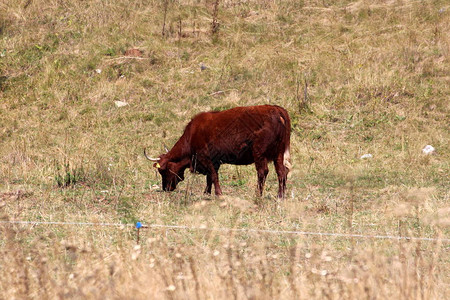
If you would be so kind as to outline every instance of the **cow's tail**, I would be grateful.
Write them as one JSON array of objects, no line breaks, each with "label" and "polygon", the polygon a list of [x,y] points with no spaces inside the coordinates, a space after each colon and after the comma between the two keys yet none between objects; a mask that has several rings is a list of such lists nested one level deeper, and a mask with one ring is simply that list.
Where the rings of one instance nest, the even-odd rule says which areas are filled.
[{"label": "cow's tail", "polygon": [[283,131],[284,135],[283,140],[284,138],[284,148],[285,146],[283,157],[283,164],[288,170],[288,171],[292,169],[292,166],[290,162],[291,157],[290,156],[290,144],[291,124],[289,115],[285,109],[281,108],[281,118],[285,121],[283,122],[282,122],[284,126],[284,130]]},{"label": "cow's tail", "polygon": [[290,162],[290,147],[288,144],[286,147],[285,153],[284,151],[283,162],[284,166],[290,171],[292,167],[291,163]]}]

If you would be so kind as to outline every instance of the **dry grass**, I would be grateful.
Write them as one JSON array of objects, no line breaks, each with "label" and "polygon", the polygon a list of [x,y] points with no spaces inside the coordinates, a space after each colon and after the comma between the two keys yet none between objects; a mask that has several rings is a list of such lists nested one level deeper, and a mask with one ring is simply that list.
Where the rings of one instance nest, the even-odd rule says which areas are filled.
[{"label": "dry grass", "polygon": [[306,299],[311,298],[352,299],[356,298],[411,299],[441,299],[448,291],[444,284],[448,274],[441,243],[401,242],[372,240],[362,241],[344,241],[328,237],[320,241],[306,237],[283,237],[271,235],[264,236],[248,234],[238,235],[217,234],[213,232],[198,232],[163,230],[155,230],[137,247],[132,240],[132,234],[126,229],[116,230],[84,228],[80,231],[74,228],[56,229],[36,227],[32,229],[3,227],[2,233],[5,238],[2,247],[3,262],[0,271],[3,279],[0,284],[5,299],[16,298],[131,298],[208,299],[212,298],[227,299],[277,299],[281,298]]},{"label": "dry grass", "polygon": [[[450,8],[446,1],[261,1],[151,1],[99,1],[2,1],[0,8],[0,219],[130,223],[137,221],[194,226],[299,230],[449,238],[449,96]],[[448,292],[448,243],[328,238],[221,233],[205,231],[143,230],[140,250],[135,248],[135,233],[129,229],[78,227],[0,225],[0,299],[27,298],[189,298],[210,299],[320,298],[443,299]],[[205,178],[188,174],[176,193],[166,194],[158,191],[159,177],[142,155],[144,146],[157,155],[177,140],[190,117],[201,111],[267,103],[282,105],[288,109],[293,123],[292,145],[293,167],[288,183],[289,197],[283,204],[275,201],[277,180],[271,167],[264,198],[255,199],[256,175],[253,167],[223,166],[220,176],[225,197],[218,199],[202,195]],[[437,149],[435,155],[425,156],[420,150],[429,143]],[[360,156],[370,152],[374,158],[361,161]],[[126,101],[128,105],[117,109],[115,101]],[[303,99],[306,81],[308,100]]]}]

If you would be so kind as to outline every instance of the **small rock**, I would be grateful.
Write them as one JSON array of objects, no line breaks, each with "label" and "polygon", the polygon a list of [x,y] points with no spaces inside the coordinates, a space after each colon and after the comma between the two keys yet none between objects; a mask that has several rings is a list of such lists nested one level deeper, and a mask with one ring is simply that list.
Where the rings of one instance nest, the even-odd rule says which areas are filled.
[{"label": "small rock", "polygon": [[360,159],[369,159],[373,158],[373,155],[369,153],[370,154],[365,154],[360,157]]},{"label": "small rock", "polygon": [[256,11],[249,11],[248,14],[249,17],[254,16],[256,16],[260,14]]},{"label": "small rock", "polygon": [[120,108],[121,107],[127,106],[128,104],[127,102],[119,101],[115,101],[115,103],[116,107]]},{"label": "small rock", "polygon": [[430,155],[434,153],[435,152],[435,148],[434,147],[430,145],[426,145],[422,150],[423,154],[428,155]]},{"label": "small rock", "polygon": [[134,57],[141,57],[143,56],[143,52],[141,50],[134,48],[126,50],[124,54],[125,56]]},{"label": "small rock", "polygon": [[102,72],[102,70],[101,69],[97,69],[94,71],[98,74],[101,74]]},{"label": "small rock", "polygon": [[172,292],[176,290],[176,287],[173,285],[169,285],[167,288],[167,290]]}]

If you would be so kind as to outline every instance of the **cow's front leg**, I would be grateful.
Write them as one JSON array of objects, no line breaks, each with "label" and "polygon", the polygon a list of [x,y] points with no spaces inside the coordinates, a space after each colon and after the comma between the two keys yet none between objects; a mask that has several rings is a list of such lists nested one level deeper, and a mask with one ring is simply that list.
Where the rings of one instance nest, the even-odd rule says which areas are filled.
[{"label": "cow's front leg", "polygon": [[215,195],[218,196],[222,195],[222,193],[219,182],[218,175],[218,169],[212,168],[211,175],[211,179],[214,184],[215,191]]},{"label": "cow's front leg", "polygon": [[207,194],[211,194],[212,184],[212,178],[210,174],[207,174],[206,177],[207,182],[206,187],[204,193]]},{"label": "cow's front leg", "polygon": [[202,156],[198,156],[198,161],[203,165],[206,170],[207,176],[207,185],[205,191],[205,193],[211,193],[211,188],[213,183],[214,185],[215,191],[215,195],[219,196],[223,194],[222,193],[219,182],[218,177],[218,170],[220,166],[220,165],[215,166],[209,157]]}]

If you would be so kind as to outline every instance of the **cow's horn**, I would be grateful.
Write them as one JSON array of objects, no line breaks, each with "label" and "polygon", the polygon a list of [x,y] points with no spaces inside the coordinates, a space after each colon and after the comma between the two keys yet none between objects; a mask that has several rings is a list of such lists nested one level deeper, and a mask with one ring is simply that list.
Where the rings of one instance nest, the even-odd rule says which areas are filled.
[{"label": "cow's horn", "polygon": [[163,143],[164,148],[167,154],[169,151],[168,147],[164,144]]},{"label": "cow's horn", "polygon": [[144,147],[144,155],[147,159],[151,161],[157,162],[161,159],[159,158],[152,158],[147,155],[146,150]]}]

